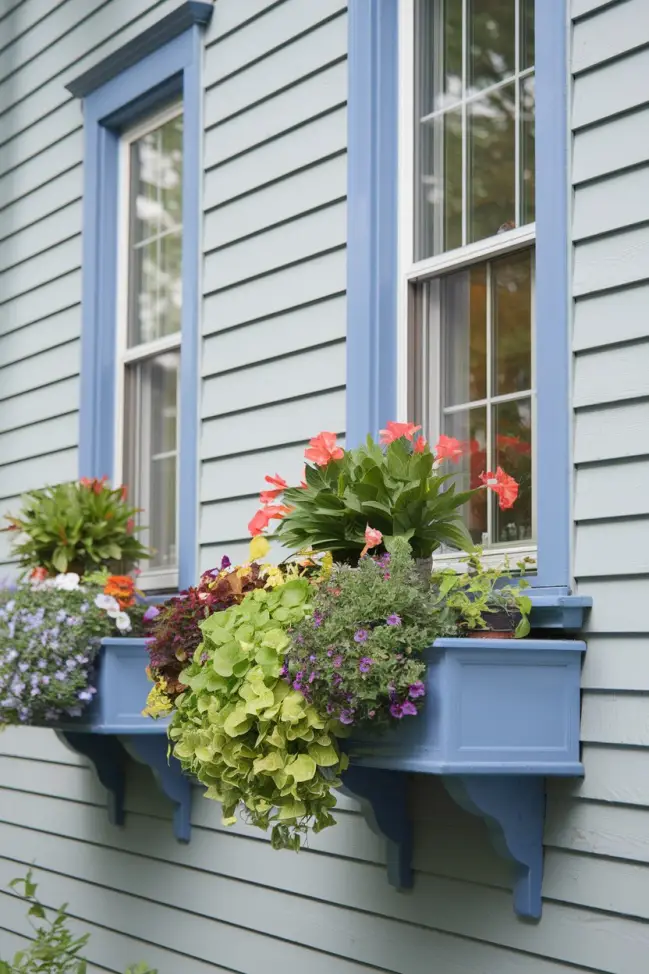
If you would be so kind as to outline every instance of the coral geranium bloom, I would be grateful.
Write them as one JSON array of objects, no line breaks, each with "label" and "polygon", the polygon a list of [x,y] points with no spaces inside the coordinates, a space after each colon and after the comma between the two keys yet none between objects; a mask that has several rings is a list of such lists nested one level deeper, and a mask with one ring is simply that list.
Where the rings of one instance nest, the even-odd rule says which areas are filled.
[{"label": "coral geranium bloom", "polygon": [[420,430],[421,426],[410,423],[400,423],[393,421],[387,421],[385,429],[380,430],[380,441],[382,445],[387,445],[404,436],[407,440],[412,441],[415,432]]},{"label": "coral geranium bloom", "polygon": [[262,533],[268,526],[272,519],[281,519],[288,514],[294,509],[284,505],[267,505],[259,510],[250,521],[248,525],[249,534],[254,537]]},{"label": "coral geranium bloom", "polygon": [[423,454],[427,446],[427,441],[423,436],[419,436],[415,442],[413,449],[413,453],[418,454]]},{"label": "coral geranium bloom", "polygon": [[373,528],[368,524],[366,527],[364,538],[366,543],[361,553],[360,557],[363,558],[371,548],[373,548],[381,544],[383,537],[382,533],[378,530]]},{"label": "coral geranium bloom", "polygon": [[451,460],[456,463],[460,460],[465,451],[460,441],[453,437],[442,434],[440,436],[434,452],[437,460]]},{"label": "coral geranium bloom", "polygon": [[519,486],[515,479],[506,473],[501,467],[497,467],[496,473],[488,472],[480,474],[480,479],[482,483],[497,494],[499,498],[499,507],[504,510],[512,507],[518,495],[519,490]]},{"label": "coral geranium bloom", "polygon": [[305,452],[305,458],[313,462],[318,466],[327,466],[330,461],[341,459],[344,455],[343,449],[336,444],[336,434],[332,432],[323,431],[309,441],[309,447]]}]

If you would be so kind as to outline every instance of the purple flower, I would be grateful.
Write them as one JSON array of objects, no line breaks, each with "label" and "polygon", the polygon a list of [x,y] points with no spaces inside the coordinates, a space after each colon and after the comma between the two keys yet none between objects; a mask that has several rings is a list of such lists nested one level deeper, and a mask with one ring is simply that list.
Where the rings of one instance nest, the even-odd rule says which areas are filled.
[{"label": "purple flower", "polygon": [[366,657],[362,657],[359,663],[359,669],[361,673],[368,673],[373,665],[373,659]]},{"label": "purple flower", "polygon": [[301,692],[302,690],[302,685],[301,680],[296,678],[293,682],[292,687],[295,691]]},{"label": "purple flower", "polygon": [[57,612],[56,617],[56,621],[60,623],[66,620],[67,615],[66,610],[62,609]]},{"label": "purple flower", "polygon": [[304,642],[304,638],[302,634],[298,633],[295,638],[295,642],[299,644],[301,644]]},{"label": "purple flower", "polygon": [[93,694],[90,690],[84,690],[79,692],[78,697],[79,701],[88,702],[92,700]]},{"label": "purple flower", "polygon": [[408,696],[412,699],[416,699],[425,695],[426,691],[425,684],[421,681],[417,681],[409,686],[408,692]]},{"label": "purple flower", "polygon": [[83,602],[80,607],[81,614],[85,614],[88,610],[89,608],[89,604],[87,602]]},{"label": "purple flower", "polygon": [[320,612],[316,611],[313,617],[313,628],[319,628],[322,624],[323,620],[323,616]]},{"label": "purple flower", "polygon": [[313,654],[309,656],[309,660],[312,662],[316,662],[317,660],[317,656],[314,654]]},{"label": "purple flower", "polygon": [[221,562],[220,570],[223,571],[231,567],[231,561],[227,555],[223,555]]},{"label": "purple flower", "polygon": [[333,660],[333,665],[336,669],[341,667],[343,662],[343,658],[341,655],[337,655]]},{"label": "purple flower", "polygon": [[340,712],[339,721],[343,724],[347,725],[352,724],[354,719],[353,712],[345,709]]},{"label": "purple flower", "polygon": [[334,708],[331,702],[328,702],[326,706],[326,710],[327,714],[332,714],[334,709]]},{"label": "purple flower", "polygon": [[390,706],[390,714],[397,719],[401,719],[403,716],[403,707],[401,703],[396,699]]},{"label": "purple flower", "polygon": [[284,663],[281,668],[280,672],[280,676],[281,678],[285,678],[288,674],[288,668],[286,664]]},{"label": "purple flower", "polygon": [[335,674],[333,677],[332,682],[334,686],[335,687],[339,687],[342,682],[342,678],[340,674]]},{"label": "purple flower", "polygon": [[29,668],[29,664],[25,662],[22,662],[18,664],[18,668],[21,673],[25,673]]},{"label": "purple flower", "polygon": [[362,643],[366,642],[368,638],[368,631],[364,629],[360,629],[356,631],[354,637],[354,641],[358,643]]},{"label": "purple flower", "polygon": [[309,684],[313,683],[316,678],[317,674],[316,671],[312,671],[309,676],[308,680]]},{"label": "purple flower", "polygon": [[69,617],[67,620],[67,625],[72,627],[75,626],[79,625],[81,621],[78,617]]},{"label": "purple flower", "polygon": [[148,607],[143,616],[143,620],[146,622],[151,622],[160,614],[160,610],[154,604]]},{"label": "purple flower", "polygon": [[408,716],[406,715],[416,716],[418,712],[416,707],[410,700],[405,700],[401,706],[401,712],[402,716]]},{"label": "purple flower", "polygon": [[33,697],[37,696],[41,693],[40,692],[39,688],[34,686],[31,691],[31,696]]},{"label": "purple flower", "polygon": [[42,685],[46,686],[48,685],[50,681],[50,677],[46,675],[43,675],[40,681]]},{"label": "purple flower", "polygon": [[399,615],[395,614],[391,614],[386,620],[387,626],[401,626],[402,621]]},{"label": "purple flower", "polygon": [[54,675],[55,679],[61,682],[65,681],[68,677],[68,674],[63,670],[57,670]]},{"label": "purple flower", "polygon": [[73,659],[67,659],[65,663],[66,668],[70,671],[71,671],[77,667],[77,662]]},{"label": "purple flower", "polygon": [[328,657],[332,657],[333,655],[333,648],[332,650],[331,648],[327,650],[327,655]]}]

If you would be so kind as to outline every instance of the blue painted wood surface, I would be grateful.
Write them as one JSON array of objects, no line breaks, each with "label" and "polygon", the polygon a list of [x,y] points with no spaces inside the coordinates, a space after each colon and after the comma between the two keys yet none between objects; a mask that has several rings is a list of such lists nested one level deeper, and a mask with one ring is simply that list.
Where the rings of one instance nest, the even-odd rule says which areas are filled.
[{"label": "blue painted wood surface", "polygon": [[437,774],[504,774],[578,776],[583,773],[579,752],[580,694],[581,661],[585,643],[571,640],[455,639],[438,640],[427,652],[426,703],[419,716],[404,718],[398,727],[381,735],[358,735],[348,745],[351,760],[366,767]]}]

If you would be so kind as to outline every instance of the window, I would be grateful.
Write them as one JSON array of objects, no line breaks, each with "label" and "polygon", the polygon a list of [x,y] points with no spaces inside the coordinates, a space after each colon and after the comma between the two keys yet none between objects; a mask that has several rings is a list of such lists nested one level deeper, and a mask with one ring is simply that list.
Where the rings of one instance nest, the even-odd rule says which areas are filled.
[{"label": "window", "polygon": [[177,585],[178,563],[177,540],[178,533],[177,498],[182,295],[183,193],[183,118],[181,106],[175,106],[122,135],[120,176],[123,216],[120,247],[123,265],[120,286],[122,300],[118,310],[118,388],[122,390],[117,433],[118,452],[121,445],[122,480],[129,485],[134,505],[142,510],[142,541],[153,549],[153,557],[141,567],[140,584],[146,589],[165,589]]},{"label": "window", "polygon": [[79,476],[108,477],[115,483],[127,483],[147,529],[143,539],[156,550],[152,559],[141,564],[140,584],[150,592],[184,589],[195,583],[198,566],[199,386],[202,130],[202,30],[213,14],[213,2],[186,1],[67,85],[75,97],[83,98],[84,159],[82,299],[82,345],[79,446]]},{"label": "window", "polygon": [[536,410],[534,344],[535,271],[534,267],[535,171],[534,0],[415,0],[413,14],[412,126],[404,126],[404,137],[410,140],[414,191],[401,184],[402,205],[412,210],[400,263],[409,293],[409,329],[411,348],[408,381],[410,410],[433,443],[441,433],[458,438],[466,449],[459,471],[460,488],[478,487],[480,474],[501,465],[520,482],[519,500],[510,511],[500,511],[493,492],[480,492],[467,507],[467,525],[477,544],[529,554],[536,536],[534,483]]}]

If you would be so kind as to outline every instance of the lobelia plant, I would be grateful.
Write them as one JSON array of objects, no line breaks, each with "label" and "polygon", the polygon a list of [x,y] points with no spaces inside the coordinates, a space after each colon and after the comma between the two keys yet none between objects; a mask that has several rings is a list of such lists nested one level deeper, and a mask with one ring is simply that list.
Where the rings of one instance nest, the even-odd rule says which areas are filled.
[{"label": "lobelia plant", "polygon": [[24,570],[45,569],[49,575],[70,572],[85,575],[101,567],[113,572],[130,570],[137,561],[148,557],[149,553],[135,535],[140,529],[136,524],[137,510],[126,503],[126,487],[111,488],[105,478],[66,483],[30,492],[24,495],[22,510],[18,516],[7,516],[10,525],[3,530],[19,532],[12,546]]},{"label": "lobelia plant", "polygon": [[[75,937],[67,926],[67,904],[62,905],[58,910],[52,910],[53,918],[49,918],[47,910],[37,898],[37,884],[33,882],[33,875],[30,869],[25,878],[17,878],[8,884],[13,895],[24,900],[28,909],[27,916],[34,935],[28,946],[15,954],[12,961],[0,959],[0,974],[87,974],[87,962],[79,955],[91,938],[88,933]],[[159,974],[144,962],[128,968],[125,974]]]},{"label": "lobelia plant", "polygon": [[222,802],[225,824],[234,824],[236,808],[241,807],[246,820],[261,829],[271,828],[274,848],[300,848],[301,836],[311,827],[317,832],[335,823],[331,811],[337,802],[331,790],[340,783],[337,775],[346,767],[346,757],[340,754],[333,735],[346,733],[341,724],[320,714],[304,695],[285,682],[284,657],[290,642],[287,630],[299,624],[311,611],[312,588],[305,578],[294,578],[271,589],[258,589],[246,595],[242,602],[204,620],[201,625],[204,641],[195,652],[193,661],[180,677],[188,689],[178,697],[169,732],[175,754],[186,771],[194,775],[207,787],[206,797]]},{"label": "lobelia plant", "polygon": [[326,431],[311,440],[304,457],[311,463],[305,467],[305,479],[300,487],[291,487],[279,476],[265,478],[271,487],[260,495],[262,506],[248,525],[252,536],[261,534],[274,519],[280,522],[274,533],[276,539],[294,551],[332,552],[338,561],[356,565],[366,543],[365,532],[369,525],[386,539],[398,536],[409,541],[415,559],[428,559],[442,544],[470,552],[474,546],[462,519],[461,508],[479,490],[490,488],[498,494],[501,507],[512,507],[519,487],[502,469],[482,475],[483,486],[472,491],[456,492],[452,474],[437,473],[444,460],[456,461],[463,452],[459,441],[442,436],[433,452],[423,437],[414,438],[420,427],[411,424],[390,422],[381,433],[381,446],[368,437],[366,444],[358,449],[346,450],[337,445],[335,434]]},{"label": "lobelia plant", "polygon": [[333,717],[346,726],[368,723],[375,727],[416,715],[424,700],[425,686],[423,679],[426,667],[420,653],[440,636],[455,634],[454,616],[425,583],[412,560],[408,543],[402,537],[390,541],[390,551],[377,558],[363,557],[356,568],[338,564],[319,583],[313,601],[313,614],[293,629],[286,662],[292,683],[319,712]]},{"label": "lobelia plant", "polygon": [[20,584],[13,589],[0,592],[0,725],[49,723],[65,717],[78,717],[94,695],[94,662],[102,637],[120,634],[136,626],[144,610],[143,606],[130,607],[128,614],[112,596],[107,595],[96,585],[81,584],[78,575],[69,572],[54,578]]}]

